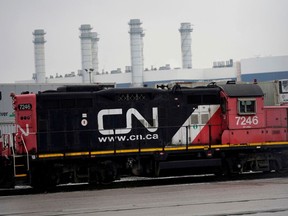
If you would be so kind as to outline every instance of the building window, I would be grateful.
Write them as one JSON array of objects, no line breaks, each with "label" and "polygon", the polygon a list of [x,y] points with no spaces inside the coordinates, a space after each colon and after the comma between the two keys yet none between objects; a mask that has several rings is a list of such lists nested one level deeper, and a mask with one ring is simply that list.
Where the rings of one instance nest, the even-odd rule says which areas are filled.
[{"label": "building window", "polygon": [[245,115],[256,114],[256,101],[253,97],[253,99],[249,98],[247,99],[238,99],[238,114],[241,115]]}]

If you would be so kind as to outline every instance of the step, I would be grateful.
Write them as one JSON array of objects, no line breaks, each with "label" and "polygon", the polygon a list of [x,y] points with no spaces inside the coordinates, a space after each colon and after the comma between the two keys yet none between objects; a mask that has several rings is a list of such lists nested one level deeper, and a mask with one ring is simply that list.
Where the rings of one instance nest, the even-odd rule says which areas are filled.
[{"label": "step", "polygon": [[21,178],[29,176],[28,175],[24,173],[22,174],[16,174],[15,177],[17,178]]}]

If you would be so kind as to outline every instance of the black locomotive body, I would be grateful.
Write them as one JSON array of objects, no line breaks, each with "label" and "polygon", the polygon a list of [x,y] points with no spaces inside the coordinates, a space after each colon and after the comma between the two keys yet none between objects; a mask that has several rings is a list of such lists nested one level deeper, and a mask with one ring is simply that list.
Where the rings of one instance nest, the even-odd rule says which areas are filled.
[{"label": "black locomotive body", "polygon": [[[178,84],[171,89],[131,88],[106,89],[91,86],[85,87],[74,86],[60,88],[56,91],[49,91],[32,94],[12,95],[15,112],[16,128],[17,132],[1,150],[1,156],[2,183],[13,182],[24,180],[34,187],[48,187],[70,182],[109,183],[125,175],[132,175],[159,176],[163,171],[168,170],[191,172],[210,172],[221,174],[241,173],[247,171],[269,171],[273,170],[282,171],[288,168],[287,157],[288,153],[287,128],[287,119],[288,107],[264,107],[264,99],[262,91],[256,84],[227,84],[222,86],[212,85],[194,88],[181,88]],[[24,169],[18,170],[20,164]]]}]

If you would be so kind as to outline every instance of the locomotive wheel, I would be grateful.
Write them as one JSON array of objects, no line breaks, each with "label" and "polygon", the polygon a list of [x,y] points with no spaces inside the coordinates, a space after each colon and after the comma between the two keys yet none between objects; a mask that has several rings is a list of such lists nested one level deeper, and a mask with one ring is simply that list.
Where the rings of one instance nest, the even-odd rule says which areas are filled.
[{"label": "locomotive wheel", "polygon": [[113,182],[117,177],[117,169],[115,164],[111,161],[105,161],[101,164],[100,175],[100,183],[103,184],[109,184]]},{"label": "locomotive wheel", "polygon": [[221,177],[226,177],[230,175],[231,173],[230,169],[229,162],[225,160],[222,160],[222,166],[216,169],[214,173],[216,175],[214,176]]},{"label": "locomotive wheel", "polygon": [[111,161],[103,161],[95,166],[91,167],[89,171],[89,184],[95,185],[98,184],[109,184],[113,182],[117,177],[117,168],[115,164]]},{"label": "locomotive wheel", "polygon": [[36,189],[39,190],[43,190],[50,189],[56,187],[57,181],[57,177],[55,172],[53,172],[53,169],[46,167],[45,168],[41,167],[37,167],[32,171],[31,182],[31,186]]},{"label": "locomotive wheel", "polygon": [[96,166],[92,166],[94,167],[90,167],[89,170],[89,176],[88,183],[92,185],[95,185],[100,184],[100,180],[99,176],[98,167]]},{"label": "locomotive wheel", "polygon": [[238,167],[236,169],[235,165],[237,163],[230,158],[223,158],[222,161],[222,165],[218,169],[217,168],[215,173],[214,171],[215,176],[220,177],[230,177],[237,176],[239,174],[240,170]]},{"label": "locomotive wheel", "polygon": [[143,173],[143,168],[142,164],[138,163],[136,163],[132,165],[131,171],[133,175],[138,176],[142,175]]},{"label": "locomotive wheel", "polygon": [[159,162],[154,160],[150,160],[144,164],[145,171],[144,174],[149,177],[159,177],[160,175],[160,169]]},{"label": "locomotive wheel", "polygon": [[159,177],[160,175],[160,168],[159,163],[160,162],[156,161],[154,163],[154,171],[153,169],[154,173],[154,177]]},{"label": "locomotive wheel", "polygon": [[276,166],[275,171],[280,174],[284,174],[288,173],[288,168],[283,168],[283,162],[280,160],[276,160],[275,162],[274,160],[275,168]]}]

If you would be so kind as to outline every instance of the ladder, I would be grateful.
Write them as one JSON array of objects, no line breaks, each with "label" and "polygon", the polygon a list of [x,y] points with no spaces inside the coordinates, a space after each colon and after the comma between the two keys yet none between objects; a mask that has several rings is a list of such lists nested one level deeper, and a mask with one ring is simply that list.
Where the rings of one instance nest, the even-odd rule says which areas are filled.
[{"label": "ladder", "polygon": [[[14,148],[16,146],[12,145],[11,145],[13,160],[13,169],[14,175],[15,185],[19,185],[28,184],[30,179],[29,176],[30,167],[29,164],[29,156],[25,141],[24,140],[22,135],[21,137],[22,143],[24,147],[25,151],[25,154],[21,155],[17,155]],[[11,143],[13,143],[12,141]],[[12,139],[12,136],[11,137]]]}]

